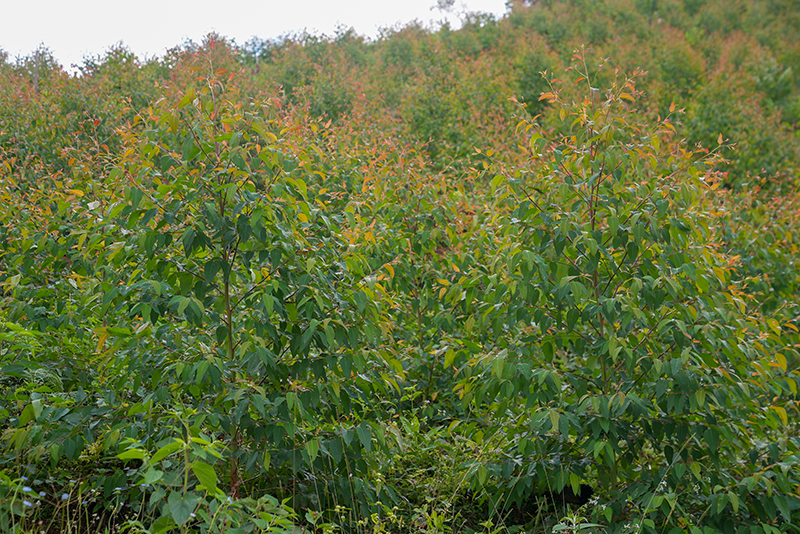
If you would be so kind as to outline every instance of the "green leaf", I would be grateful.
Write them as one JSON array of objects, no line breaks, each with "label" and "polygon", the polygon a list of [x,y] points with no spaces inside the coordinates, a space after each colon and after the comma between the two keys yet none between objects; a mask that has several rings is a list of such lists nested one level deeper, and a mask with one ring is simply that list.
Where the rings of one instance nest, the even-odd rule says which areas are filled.
[{"label": "green leaf", "polygon": [[305,447],[311,461],[313,462],[317,457],[320,445],[319,441],[316,437],[307,442]]},{"label": "green leaf", "polygon": [[330,323],[325,325],[325,334],[328,345],[330,349],[334,348],[335,342],[335,333]]},{"label": "green leaf", "polygon": [[619,226],[619,221],[618,217],[614,216],[613,216],[608,219],[609,232],[612,236],[616,236]]},{"label": "green leaf", "polygon": [[236,223],[237,229],[240,238],[241,244],[245,244],[248,240],[252,233],[252,228],[248,215],[242,214],[238,216]]},{"label": "green leaf", "polygon": [[163,478],[164,472],[151,467],[145,472],[143,483],[146,484],[153,484],[157,482]]},{"label": "green leaf", "polygon": [[195,88],[190,85],[186,92],[176,107],[179,109],[183,108],[194,100],[196,95]]},{"label": "green leaf", "polygon": [[262,298],[262,302],[264,306],[266,313],[268,317],[273,314],[274,304],[274,299],[270,294],[265,294]]},{"label": "green leaf", "polygon": [[773,501],[779,510],[785,521],[792,523],[792,516],[787,500],[785,496],[781,494],[775,493],[773,496]]},{"label": "green leaf", "polygon": [[138,207],[144,195],[144,193],[139,189],[135,187],[131,187],[129,190],[129,195],[132,208],[135,209]]},{"label": "green leaf", "polygon": [[356,303],[359,312],[363,314],[366,308],[367,298],[366,294],[360,290],[355,292],[354,296]]},{"label": "green leaf", "polygon": [[190,519],[201,499],[198,495],[190,492],[184,494],[174,491],[169,494],[168,501],[168,505],[171,516],[178,526],[182,525]]},{"label": "green leaf", "polygon": [[685,464],[681,463],[676,463],[673,467],[677,479],[681,479],[684,475],[687,469]]},{"label": "green leaf", "polygon": [[162,534],[168,532],[176,527],[175,523],[171,516],[165,515],[157,519],[150,528],[151,534]]},{"label": "green leaf", "polygon": [[372,445],[371,430],[370,426],[366,423],[363,423],[356,427],[356,432],[362,445],[367,453],[371,452]]},{"label": "green leaf", "polygon": [[704,437],[706,442],[709,446],[709,449],[713,451],[717,451],[718,444],[719,440],[719,433],[716,429],[710,428],[704,432]]},{"label": "green leaf", "polygon": [[308,326],[303,333],[302,340],[303,345],[308,344],[316,331],[317,326],[321,323],[316,319],[311,319]]},{"label": "green leaf", "polygon": [[149,461],[152,466],[168,456],[176,452],[181,449],[184,445],[183,441],[176,440],[160,448]]},{"label": "green leaf", "polygon": [[220,269],[223,263],[221,260],[215,258],[210,260],[205,263],[204,268],[204,278],[207,283],[212,284],[216,275]]},{"label": "green leaf", "polygon": [[503,371],[505,360],[505,353],[501,353],[495,357],[492,361],[492,367],[494,375],[499,379],[502,379],[503,375]]},{"label": "green leaf", "polygon": [[337,465],[341,461],[344,452],[343,449],[343,440],[337,437],[331,440],[328,445],[328,449],[331,457]]},{"label": "green leaf", "polygon": [[547,362],[552,361],[554,354],[554,349],[553,345],[550,341],[546,341],[548,342],[543,343],[542,348],[544,357]]},{"label": "green leaf", "polygon": [[123,460],[132,459],[138,459],[140,460],[145,458],[145,452],[141,449],[136,448],[134,449],[128,449],[122,452],[117,455],[118,458]]},{"label": "green leaf", "polygon": [[109,327],[105,330],[110,334],[121,337],[126,337],[131,336],[131,331],[127,328],[113,327]]},{"label": "green leaf", "polygon": [[184,313],[186,309],[191,302],[191,299],[187,297],[177,296],[173,298],[179,302],[177,312],[179,315]]},{"label": "green leaf", "polygon": [[567,329],[571,331],[575,329],[574,328],[580,315],[580,311],[576,308],[571,308],[567,313]]},{"label": "green leaf", "polygon": [[201,461],[196,461],[191,468],[193,472],[204,489],[210,494],[215,494],[217,489],[217,476],[213,467],[213,466]]},{"label": "green leaf", "polygon": [[194,249],[194,242],[196,238],[196,232],[194,228],[190,227],[185,230],[181,238],[184,249],[184,252],[186,257],[190,256]]},{"label": "green leaf", "polygon": [[486,467],[482,464],[478,467],[477,474],[477,478],[479,486],[484,486],[488,478],[488,471]]},{"label": "green leaf", "polygon": [[21,414],[20,413],[19,424],[21,426],[25,426],[29,422],[35,419],[35,410],[33,404],[28,404],[23,410]]},{"label": "green leaf", "polygon": [[226,326],[223,325],[216,328],[215,337],[219,345],[224,345],[228,335],[229,331]]},{"label": "green leaf", "polygon": [[181,157],[184,162],[189,162],[191,159],[194,146],[193,137],[189,135],[184,140],[181,147]]},{"label": "green leaf", "polygon": [[580,478],[576,473],[570,473],[569,482],[570,486],[575,494],[578,495],[580,494],[580,487],[581,483]]},{"label": "green leaf", "polygon": [[558,288],[560,289],[564,287],[575,279],[579,277],[575,275],[568,276],[570,275],[566,275],[562,277],[561,277],[559,281]]}]

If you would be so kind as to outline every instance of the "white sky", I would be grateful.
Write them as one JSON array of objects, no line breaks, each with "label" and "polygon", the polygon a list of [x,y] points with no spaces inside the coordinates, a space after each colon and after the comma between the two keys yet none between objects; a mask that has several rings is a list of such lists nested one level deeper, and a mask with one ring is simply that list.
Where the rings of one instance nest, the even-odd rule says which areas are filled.
[{"label": "white sky", "polygon": [[[49,48],[65,68],[81,63],[86,55],[101,55],[112,45],[121,41],[141,58],[162,55],[166,49],[179,45],[188,39],[198,42],[211,30],[242,44],[254,35],[266,39],[304,30],[310,33],[332,35],[338,25],[355,28],[357,34],[375,38],[379,29],[416,20],[426,23],[443,20],[443,13],[433,8],[436,0],[203,0],[52,0],[0,0],[0,48],[9,54],[9,59],[30,54],[42,43]],[[450,25],[458,26],[458,12],[475,11],[491,13],[500,18],[506,11],[505,0],[456,0]]]}]

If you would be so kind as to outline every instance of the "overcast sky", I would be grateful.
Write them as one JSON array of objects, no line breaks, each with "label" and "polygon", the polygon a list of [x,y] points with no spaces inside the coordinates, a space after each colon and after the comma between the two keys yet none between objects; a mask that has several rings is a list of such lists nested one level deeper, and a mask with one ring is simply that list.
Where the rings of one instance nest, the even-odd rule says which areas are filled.
[{"label": "overcast sky", "polygon": [[[201,0],[134,0],[125,2],[117,0],[0,0],[0,48],[9,54],[10,59],[29,54],[41,44],[45,45],[67,69],[73,64],[80,64],[84,56],[101,54],[120,40],[141,58],[162,55],[164,51],[189,39],[198,42],[211,30],[242,44],[254,35],[266,39],[304,30],[314,33],[331,35],[339,25],[354,28],[361,35],[375,38],[379,29],[416,20],[428,23],[444,20],[444,13],[433,8],[437,0]],[[491,13],[500,18],[506,11],[505,0],[455,0],[454,14],[450,15],[451,25],[456,26],[459,12],[476,11]]]}]

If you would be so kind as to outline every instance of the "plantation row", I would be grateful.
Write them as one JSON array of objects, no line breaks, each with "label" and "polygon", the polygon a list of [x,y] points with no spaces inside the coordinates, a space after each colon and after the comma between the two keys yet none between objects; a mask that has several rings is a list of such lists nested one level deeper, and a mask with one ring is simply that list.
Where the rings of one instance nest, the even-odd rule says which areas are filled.
[{"label": "plantation row", "polygon": [[572,1],[516,2],[502,20],[469,14],[462,29],[397,28],[371,43],[345,30],[330,39],[302,36],[237,45],[215,34],[143,64],[121,45],[81,65],[81,76],[66,75],[45,49],[0,65],[0,275],[2,328],[0,332],[0,530],[11,532],[654,532],[792,532],[800,521],[798,207],[800,93],[793,74],[800,66],[796,8],[789,2]]}]

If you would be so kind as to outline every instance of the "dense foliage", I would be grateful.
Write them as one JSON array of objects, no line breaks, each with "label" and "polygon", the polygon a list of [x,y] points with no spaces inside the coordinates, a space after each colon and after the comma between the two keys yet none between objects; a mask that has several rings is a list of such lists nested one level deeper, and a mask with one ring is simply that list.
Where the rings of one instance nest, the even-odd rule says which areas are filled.
[{"label": "dense foliage", "polygon": [[792,532],[800,522],[800,362],[799,179],[800,13],[792,1],[542,0],[510,3],[506,18],[467,14],[462,28],[394,27],[372,42],[345,30],[330,38],[303,35],[237,45],[214,34],[144,63],[120,45],[68,75],[44,48],[14,61],[0,54],[0,425],[0,530],[7,532],[658,532]]}]

